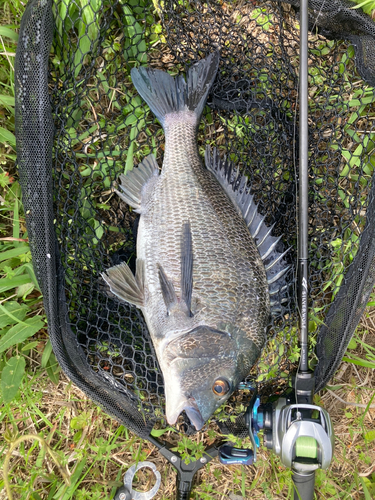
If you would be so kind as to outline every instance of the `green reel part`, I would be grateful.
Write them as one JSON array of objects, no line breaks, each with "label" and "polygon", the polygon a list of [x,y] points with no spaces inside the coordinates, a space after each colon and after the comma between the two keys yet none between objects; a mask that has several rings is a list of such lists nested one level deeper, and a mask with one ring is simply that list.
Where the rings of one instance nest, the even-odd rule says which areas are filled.
[{"label": "green reel part", "polygon": [[317,459],[318,453],[318,445],[316,439],[312,437],[308,436],[301,436],[296,439],[295,448],[296,453],[296,457],[303,458]]}]

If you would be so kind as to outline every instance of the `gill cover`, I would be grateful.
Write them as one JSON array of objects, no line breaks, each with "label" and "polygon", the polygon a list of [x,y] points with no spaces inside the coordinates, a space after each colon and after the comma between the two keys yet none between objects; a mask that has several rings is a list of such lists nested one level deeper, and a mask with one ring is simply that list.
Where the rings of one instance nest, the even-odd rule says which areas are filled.
[{"label": "gill cover", "polygon": [[168,377],[168,382],[165,386],[166,404],[166,418],[170,425],[175,424],[181,412],[185,411],[189,419],[196,429],[200,430],[204,424],[212,415],[231,395],[240,381],[247,375],[249,365],[253,365],[260,353],[260,349],[249,339],[245,339],[246,348],[250,359],[244,360],[236,341],[228,332],[202,325],[168,343],[165,349],[165,356],[168,360],[169,370],[164,376]]}]

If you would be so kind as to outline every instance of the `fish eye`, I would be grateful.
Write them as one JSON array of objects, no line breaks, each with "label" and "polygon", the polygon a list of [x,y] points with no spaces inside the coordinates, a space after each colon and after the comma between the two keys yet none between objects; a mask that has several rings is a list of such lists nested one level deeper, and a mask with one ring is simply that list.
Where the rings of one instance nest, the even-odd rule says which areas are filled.
[{"label": "fish eye", "polygon": [[212,389],[215,395],[219,396],[223,396],[227,394],[228,393],[230,389],[230,385],[228,381],[226,379],[222,378],[217,378],[219,379],[216,379],[212,387]]}]

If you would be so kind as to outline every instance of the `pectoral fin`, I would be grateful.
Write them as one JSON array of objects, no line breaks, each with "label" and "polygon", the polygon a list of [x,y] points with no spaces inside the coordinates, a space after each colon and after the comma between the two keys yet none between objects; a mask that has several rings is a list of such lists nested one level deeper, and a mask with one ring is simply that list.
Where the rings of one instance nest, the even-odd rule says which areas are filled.
[{"label": "pectoral fin", "polygon": [[136,264],[136,275],[134,276],[128,265],[124,262],[116,266],[107,269],[106,272],[101,274],[106,283],[108,284],[112,293],[117,296],[120,300],[134,305],[140,308],[144,306],[144,261],[140,259],[137,259]]},{"label": "pectoral fin", "polygon": [[154,176],[158,176],[159,172],[156,160],[153,154],[150,154],[136,167],[124,174],[120,174],[120,181],[119,190],[115,189],[115,191],[122,200],[137,211],[140,212],[141,208],[142,194],[143,189]]}]

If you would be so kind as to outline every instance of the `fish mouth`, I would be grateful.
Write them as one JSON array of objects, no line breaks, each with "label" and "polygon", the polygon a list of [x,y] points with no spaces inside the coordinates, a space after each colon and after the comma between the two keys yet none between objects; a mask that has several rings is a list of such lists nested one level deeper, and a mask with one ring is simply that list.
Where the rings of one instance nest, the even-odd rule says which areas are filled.
[{"label": "fish mouth", "polygon": [[185,411],[191,423],[195,427],[197,431],[201,430],[205,423],[205,422],[198,408],[196,401],[192,397],[180,402],[177,407],[169,408],[167,403],[166,414],[166,418],[169,425],[174,425],[182,411]]}]

